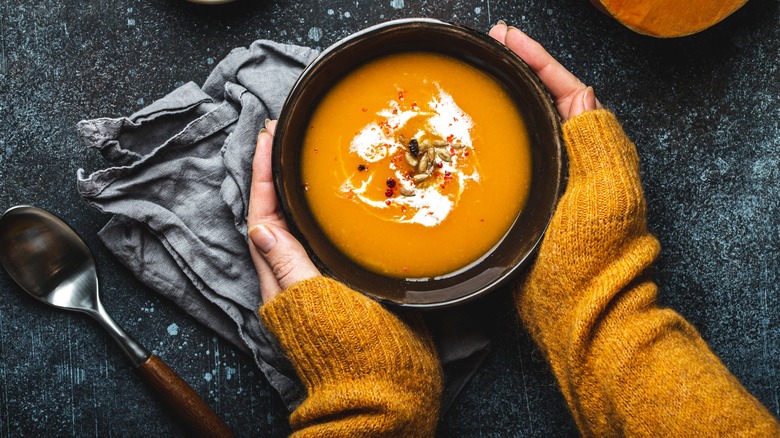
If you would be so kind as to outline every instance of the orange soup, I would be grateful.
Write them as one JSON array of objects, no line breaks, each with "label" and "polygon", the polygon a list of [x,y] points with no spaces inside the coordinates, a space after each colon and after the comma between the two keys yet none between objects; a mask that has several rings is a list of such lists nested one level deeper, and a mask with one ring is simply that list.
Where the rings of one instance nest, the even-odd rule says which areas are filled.
[{"label": "orange soup", "polygon": [[524,205],[530,185],[531,159],[528,136],[521,115],[502,86],[489,76],[458,60],[433,53],[416,52],[391,55],[367,63],[346,76],[328,92],[315,110],[306,132],[302,154],[302,175],[309,207],[323,231],[340,250],[357,263],[377,273],[400,278],[424,278],[442,276],[455,272],[486,255],[503,237]]}]

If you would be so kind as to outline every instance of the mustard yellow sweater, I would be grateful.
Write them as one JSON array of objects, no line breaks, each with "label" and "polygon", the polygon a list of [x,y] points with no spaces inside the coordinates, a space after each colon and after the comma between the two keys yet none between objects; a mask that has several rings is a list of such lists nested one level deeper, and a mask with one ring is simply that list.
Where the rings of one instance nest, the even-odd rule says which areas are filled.
[{"label": "mustard yellow sweater", "polygon": [[377,303],[333,280],[321,277],[301,282],[282,293],[259,309],[264,322],[281,343],[308,392],[307,399],[290,415],[290,423],[296,437],[433,437],[437,421],[442,387],[442,371],[434,345],[428,336],[421,319],[411,317],[403,321]]},{"label": "mustard yellow sweater", "polygon": [[[659,253],[659,242],[646,230],[646,206],[640,182],[636,150],[610,112],[600,109],[577,116],[564,125],[564,136],[570,161],[569,181],[529,275],[518,285],[514,298],[521,318],[549,361],[582,435],[595,437],[616,436],[780,436],[780,427],[770,413],[740,385],[710,350],[693,327],[675,312],[656,306],[656,287],[644,272]],[[318,278],[295,285],[261,308],[262,318],[284,347],[307,388],[309,397],[290,417],[296,436],[433,436],[441,387],[441,372],[433,346],[415,320],[409,326],[372,301],[331,280]]]}]

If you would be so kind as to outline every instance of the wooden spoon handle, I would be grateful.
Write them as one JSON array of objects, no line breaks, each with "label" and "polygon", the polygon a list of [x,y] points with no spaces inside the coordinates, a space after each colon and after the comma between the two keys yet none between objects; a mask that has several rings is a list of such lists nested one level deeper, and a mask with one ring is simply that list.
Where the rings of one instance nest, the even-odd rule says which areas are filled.
[{"label": "wooden spoon handle", "polygon": [[191,427],[193,433],[203,437],[234,437],[233,433],[201,397],[177,374],[158,357],[153,354],[146,361],[139,366],[139,370],[148,380],[169,406],[178,414],[185,423]]}]

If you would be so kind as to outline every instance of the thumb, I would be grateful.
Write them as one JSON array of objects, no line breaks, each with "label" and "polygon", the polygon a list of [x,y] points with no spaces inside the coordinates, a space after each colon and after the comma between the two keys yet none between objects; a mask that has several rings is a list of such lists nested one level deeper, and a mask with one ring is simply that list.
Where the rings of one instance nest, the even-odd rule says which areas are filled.
[{"label": "thumb", "polygon": [[570,119],[584,112],[593,110],[599,108],[600,104],[596,98],[592,87],[586,87],[575,94],[573,99],[572,99],[567,119]]},{"label": "thumb", "polygon": [[270,267],[282,290],[286,289],[301,281],[316,277],[321,274],[311,261],[302,245],[287,231],[279,227],[269,224],[258,224],[249,229],[249,238]]}]

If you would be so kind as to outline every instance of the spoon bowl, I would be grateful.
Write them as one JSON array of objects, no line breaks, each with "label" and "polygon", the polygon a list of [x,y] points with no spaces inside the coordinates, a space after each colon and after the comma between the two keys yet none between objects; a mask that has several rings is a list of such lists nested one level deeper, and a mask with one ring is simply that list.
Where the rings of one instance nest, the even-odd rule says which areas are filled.
[{"label": "spoon bowl", "polygon": [[17,206],[6,211],[0,218],[0,262],[14,281],[33,297],[51,306],[85,313],[96,319],[117,343],[136,368],[147,378],[154,388],[197,435],[211,437],[231,437],[232,433],[222,421],[188,384],[160,359],[152,354],[125,332],[107,313],[99,298],[99,288],[96,266],[93,255],[85,243],[71,227],[50,212],[32,206]]},{"label": "spoon bowl", "polygon": [[21,207],[10,208],[0,219],[0,248],[5,248],[0,254],[0,261],[14,281],[32,296],[43,302],[57,307],[91,313],[96,310],[98,301],[98,281],[94,259],[89,249],[75,232],[66,224],[47,211],[31,207]]}]

